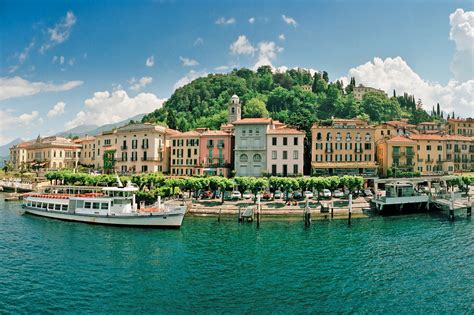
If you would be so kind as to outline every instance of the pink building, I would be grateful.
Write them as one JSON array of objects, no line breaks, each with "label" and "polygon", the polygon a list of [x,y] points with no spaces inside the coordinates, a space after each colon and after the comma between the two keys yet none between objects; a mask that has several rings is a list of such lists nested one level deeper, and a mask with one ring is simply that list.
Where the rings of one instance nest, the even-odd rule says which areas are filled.
[{"label": "pink building", "polygon": [[199,166],[201,169],[198,174],[216,175],[229,177],[231,169],[233,152],[232,151],[232,137],[230,133],[219,130],[206,130],[201,133],[200,137],[199,162]]}]

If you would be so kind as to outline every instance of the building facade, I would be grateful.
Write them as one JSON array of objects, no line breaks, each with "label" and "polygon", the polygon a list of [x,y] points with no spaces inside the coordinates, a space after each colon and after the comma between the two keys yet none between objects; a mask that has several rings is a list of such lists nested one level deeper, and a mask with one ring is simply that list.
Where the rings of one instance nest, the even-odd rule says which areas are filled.
[{"label": "building facade", "polygon": [[372,87],[368,87],[361,85],[358,86],[353,88],[353,92],[354,98],[358,100],[362,100],[363,96],[368,93],[375,93],[387,96],[387,95],[384,90],[374,88]]},{"label": "building facade", "polygon": [[27,159],[26,163],[33,168],[55,169],[76,168],[79,162],[79,155],[81,148],[81,146],[75,143],[70,139],[54,136],[42,138],[38,137],[37,140],[27,146]]},{"label": "building facade", "polygon": [[416,169],[417,147],[417,142],[403,135],[398,135],[388,139],[386,139],[377,144],[377,159],[379,167],[379,175],[388,176],[396,172],[412,172]]},{"label": "building facade", "polygon": [[199,162],[200,156],[200,134],[196,131],[190,131],[170,136],[171,142],[171,153],[170,174],[173,175],[185,176],[202,175]]},{"label": "building facade", "polygon": [[245,118],[234,122],[235,146],[234,156],[235,172],[236,176],[249,176],[262,177],[267,171],[267,137],[266,133],[273,121],[269,118]]},{"label": "building facade", "polygon": [[472,118],[468,118],[464,119],[448,119],[448,130],[449,134],[454,135],[459,135],[471,137],[474,137],[474,119]]},{"label": "building facade", "polygon": [[197,172],[204,175],[216,175],[228,177],[231,175],[233,160],[233,149],[232,136],[230,133],[219,130],[206,130],[200,133],[199,152],[199,165],[200,171]]},{"label": "building facade", "polygon": [[304,145],[305,133],[296,129],[284,126],[282,127],[276,127],[273,123],[267,131],[267,154],[267,173],[273,176],[285,176],[292,175],[294,176],[303,174],[304,152]]},{"label": "building facade", "polygon": [[342,175],[346,174],[370,177],[376,176],[378,167],[375,161],[375,128],[369,125],[364,121],[356,119],[333,119],[331,125],[327,125],[314,124],[312,128],[312,173],[316,175]]},{"label": "building facade", "polygon": [[81,145],[81,150],[79,153],[79,163],[81,166],[94,168],[95,164],[95,152],[96,146],[95,137],[86,135],[85,137],[79,138],[74,140],[74,143]]}]

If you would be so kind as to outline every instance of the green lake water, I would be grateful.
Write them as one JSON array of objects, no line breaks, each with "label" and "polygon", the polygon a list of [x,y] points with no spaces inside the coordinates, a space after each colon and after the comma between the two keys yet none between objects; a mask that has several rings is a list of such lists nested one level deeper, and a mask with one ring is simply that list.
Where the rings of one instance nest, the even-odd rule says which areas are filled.
[{"label": "green lake water", "polygon": [[376,217],[355,220],[350,228],[345,220],[313,222],[310,228],[304,228],[303,221],[263,221],[259,230],[255,224],[238,223],[236,218],[227,218],[220,223],[214,218],[186,218],[180,230],[169,230],[109,227],[59,221],[20,214],[20,203],[5,203],[0,200],[0,313],[289,313],[424,313],[472,314],[474,310],[474,222],[464,216],[451,223],[441,214],[424,214],[394,217]]}]

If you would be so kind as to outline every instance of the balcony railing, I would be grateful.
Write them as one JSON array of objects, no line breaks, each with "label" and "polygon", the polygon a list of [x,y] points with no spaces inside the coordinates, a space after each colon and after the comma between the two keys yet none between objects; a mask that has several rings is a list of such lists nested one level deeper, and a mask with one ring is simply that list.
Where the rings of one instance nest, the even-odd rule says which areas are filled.
[{"label": "balcony railing", "polygon": [[355,153],[362,153],[363,151],[363,149],[361,148],[355,148]]},{"label": "balcony railing", "polygon": [[325,151],[327,153],[332,153],[333,151],[333,149],[331,148],[326,148]]},{"label": "balcony railing", "polygon": [[147,144],[142,144],[141,147],[143,149],[148,149],[149,147],[149,145]]},{"label": "balcony railing", "polygon": [[142,157],[141,160],[144,161],[151,161],[162,162],[163,160],[163,158],[157,157]]},{"label": "balcony railing", "polygon": [[120,147],[121,149],[122,150],[127,150],[128,148],[128,146],[124,145],[126,146],[122,146]]}]

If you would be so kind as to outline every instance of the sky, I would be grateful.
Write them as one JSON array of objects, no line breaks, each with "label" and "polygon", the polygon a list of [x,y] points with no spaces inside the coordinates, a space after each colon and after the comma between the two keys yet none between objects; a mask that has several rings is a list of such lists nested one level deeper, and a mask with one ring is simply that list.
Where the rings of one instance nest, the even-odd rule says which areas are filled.
[{"label": "sky", "polygon": [[420,99],[428,110],[438,102],[444,111],[463,117],[474,117],[474,1],[387,1],[222,1],[160,0],[78,1],[0,0],[0,146],[18,137],[26,139],[49,135],[83,124],[101,125],[115,122],[159,108],[175,89],[210,73],[227,72],[239,66],[254,69],[261,65],[270,64],[275,71],[298,67],[329,72],[330,81],[340,79],[346,82],[353,75],[358,83],[384,89],[390,96],[395,88],[398,94],[407,92]]}]

